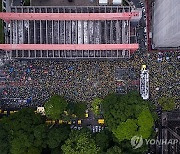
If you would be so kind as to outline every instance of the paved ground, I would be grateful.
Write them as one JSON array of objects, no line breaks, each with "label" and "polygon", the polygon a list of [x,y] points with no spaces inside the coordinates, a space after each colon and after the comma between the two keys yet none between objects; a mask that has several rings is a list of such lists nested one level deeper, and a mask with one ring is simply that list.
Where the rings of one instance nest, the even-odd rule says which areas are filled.
[{"label": "paved ground", "polygon": [[32,4],[30,5],[35,6],[94,6],[98,4],[98,0],[71,0],[74,2],[68,2],[68,0],[32,0],[31,2]]},{"label": "paved ground", "polygon": [[[21,0],[9,0],[12,1],[13,5],[16,6],[20,6],[21,4]],[[8,1],[7,0],[7,2],[8,2]],[[10,1],[10,3],[11,3],[11,2]]]}]

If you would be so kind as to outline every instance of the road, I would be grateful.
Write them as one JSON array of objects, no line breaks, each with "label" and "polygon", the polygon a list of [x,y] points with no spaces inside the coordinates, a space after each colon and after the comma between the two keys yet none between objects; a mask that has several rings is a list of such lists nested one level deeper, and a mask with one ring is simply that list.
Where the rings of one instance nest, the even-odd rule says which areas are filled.
[{"label": "road", "polygon": [[[145,26],[146,28],[146,23],[145,12],[142,12],[142,17],[139,22],[138,24],[137,31],[137,40],[140,46],[140,53],[144,53],[147,49],[147,44],[144,43],[148,41],[145,39],[146,33],[144,31]],[[145,4],[143,5],[140,4],[140,0],[133,0],[129,1],[134,4],[133,5],[137,8],[140,8],[145,7]]]}]

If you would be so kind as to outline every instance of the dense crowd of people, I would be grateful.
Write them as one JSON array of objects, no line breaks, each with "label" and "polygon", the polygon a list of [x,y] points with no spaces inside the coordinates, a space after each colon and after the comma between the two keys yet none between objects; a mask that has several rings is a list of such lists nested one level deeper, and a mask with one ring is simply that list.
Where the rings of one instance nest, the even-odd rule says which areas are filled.
[{"label": "dense crowd of people", "polygon": [[[105,97],[108,93],[116,91],[116,84],[115,74],[116,68],[124,68],[129,69],[135,71],[136,77],[135,81],[139,79],[141,65],[146,64],[150,71],[150,96],[153,100],[157,100],[159,96],[165,95],[173,96],[178,100],[179,92],[178,78],[179,72],[179,62],[177,58],[177,54],[176,52],[172,54],[170,63],[165,60],[161,63],[157,62],[157,55],[155,54],[145,55],[141,56],[135,55],[129,60],[109,61],[110,60],[102,61],[87,61],[89,60],[73,61],[37,60],[27,61],[11,61],[7,64],[1,67],[1,76],[4,76],[5,80],[1,81],[1,85],[0,96],[2,99],[1,104],[6,103],[15,107],[32,106],[40,106],[52,95],[56,93],[57,94],[65,96],[68,100],[85,101],[90,102],[93,98],[98,97]],[[131,86],[129,82],[127,78],[127,86]]]},{"label": "dense crowd of people", "polygon": [[114,68],[110,63],[106,62],[81,61],[77,62],[76,61],[72,62],[68,61],[64,62],[54,61],[48,61],[50,60],[42,61],[37,60],[35,61],[12,61],[9,65],[5,65],[3,69],[6,78],[5,82],[6,86],[1,92],[1,97],[5,99],[13,99],[11,98],[18,99],[27,100],[28,98],[32,98],[32,101],[43,103],[50,96],[54,93],[65,96],[66,98],[81,101],[88,101],[95,97],[101,97],[107,95],[111,91],[115,90],[114,78],[113,74]]},{"label": "dense crowd of people", "polygon": [[180,95],[180,82],[179,78],[180,72],[180,65],[179,52],[171,52],[169,58],[165,59],[167,58],[164,56],[162,62],[157,62],[157,55],[155,56],[151,55],[148,60],[148,64],[150,71],[150,92],[151,98],[157,102],[159,98],[163,96],[168,97],[172,97],[176,99],[176,104],[179,109]]}]

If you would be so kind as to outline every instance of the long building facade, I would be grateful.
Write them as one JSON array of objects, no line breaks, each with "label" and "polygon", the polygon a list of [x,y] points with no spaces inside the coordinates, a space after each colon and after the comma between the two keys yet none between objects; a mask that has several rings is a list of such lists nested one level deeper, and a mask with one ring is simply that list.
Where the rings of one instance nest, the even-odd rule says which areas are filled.
[{"label": "long building facade", "polygon": [[131,7],[117,6],[83,7],[21,7],[11,7],[11,12],[7,13],[1,13],[0,18],[1,18],[10,24],[10,40],[9,44],[1,44],[0,48],[4,50],[10,50],[12,58],[25,58],[29,59],[40,58],[61,58],[65,59],[90,58],[129,58],[131,53],[138,49],[138,45],[135,40],[133,43],[130,38],[130,30],[131,22],[138,21],[141,17],[140,11],[135,10],[131,10]]},{"label": "long building facade", "polygon": [[180,0],[155,0],[154,6],[153,17],[153,44],[155,48],[176,48],[180,47],[180,5]]}]

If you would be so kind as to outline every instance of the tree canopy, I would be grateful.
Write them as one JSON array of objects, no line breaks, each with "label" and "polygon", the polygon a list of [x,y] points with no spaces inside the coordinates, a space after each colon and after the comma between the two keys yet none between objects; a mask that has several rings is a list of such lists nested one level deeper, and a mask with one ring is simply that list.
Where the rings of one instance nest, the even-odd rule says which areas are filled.
[{"label": "tree canopy", "polygon": [[8,133],[9,137],[10,148],[10,152],[13,154],[20,154],[29,153],[33,151],[34,151],[35,154],[40,154],[42,149],[45,145],[44,140],[46,137],[46,127],[44,123],[44,121],[40,115],[36,114],[33,113],[35,112],[31,109],[23,109],[18,112],[19,113],[14,113],[14,114],[8,117],[2,119],[2,123],[4,128]]},{"label": "tree canopy", "polygon": [[128,119],[137,119],[139,115],[142,111],[143,109],[148,108],[148,106],[147,102],[143,100],[137,92],[132,91],[124,95],[114,94],[116,93],[110,94],[103,100],[102,105],[104,113],[105,121],[107,123],[109,130],[116,129],[118,125],[122,122],[124,122]]},{"label": "tree canopy", "polygon": [[104,99],[102,104],[103,106],[105,121],[107,123],[108,127],[119,141],[120,142],[124,140],[129,140],[135,135],[142,135],[143,138],[149,138],[152,132],[152,127],[154,123],[154,121],[151,112],[149,108],[148,101],[144,101],[137,92],[131,91],[133,92],[130,92],[125,95],[111,94],[109,95]]},{"label": "tree canopy", "polygon": [[107,130],[104,130],[95,134],[95,138],[96,144],[100,147],[100,151],[102,152],[106,152],[108,148],[109,148],[112,141],[112,133]]},{"label": "tree canopy", "polygon": [[84,102],[77,102],[79,103],[75,103],[74,108],[74,114],[79,118],[84,118],[85,117],[85,113],[87,106],[86,108],[86,103]]},{"label": "tree canopy", "polygon": [[93,112],[96,116],[99,114],[100,114],[100,106],[103,100],[104,99],[99,98],[95,98],[92,102],[91,106],[93,106],[91,108]]},{"label": "tree canopy", "polygon": [[94,139],[91,137],[90,133],[82,130],[80,131],[76,130],[78,131],[72,131],[69,138],[66,140],[64,145],[62,146],[62,150],[64,154],[86,154],[84,153],[89,154],[97,154],[99,151],[99,149],[96,144]]},{"label": "tree canopy", "polygon": [[63,126],[58,126],[60,127],[54,127],[49,130],[47,137],[47,144],[49,148],[53,149],[57,148],[62,145],[63,142],[68,138],[70,131],[71,130],[67,127]]},{"label": "tree canopy", "polygon": [[47,117],[55,120],[60,118],[66,109],[66,108],[68,104],[66,100],[62,97],[58,95],[55,95],[53,96],[46,102],[44,106],[45,108],[45,112]]},{"label": "tree canopy", "polygon": [[152,132],[152,128],[154,123],[152,116],[149,110],[148,109],[144,109],[140,114],[138,118],[138,122],[137,123],[139,127],[139,131],[138,134],[142,136],[142,137],[146,139],[147,138],[149,138]]},{"label": "tree canopy", "polygon": [[161,97],[158,101],[158,103],[162,106],[163,110],[168,111],[170,111],[174,109],[175,107],[175,99],[170,97]]},{"label": "tree canopy", "polygon": [[119,141],[122,141],[126,139],[130,140],[131,138],[137,134],[137,130],[138,126],[136,124],[136,120],[131,119],[127,119],[127,121],[125,122],[120,123],[120,124],[113,132]]},{"label": "tree canopy", "polygon": [[122,149],[121,148],[117,146],[114,146],[112,147],[107,150],[107,154],[122,154]]},{"label": "tree canopy", "polygon": [[133,148],[130,141],[129,140],[125,140],[121,142],[120,142],[118,146],[121,148],[123,154],[143,154],[147,153],[148,149],[148,145],[144,142],[142,146],[136,149],[133,149]]},{"label": "tree canopy", "polygon": [[1,123],[0,125],[0,154],[7,154],[9,151],[10,146],[9,145],[9,135],[7,129],[6,131]]},{"label": "tree canopy", "polygon": [[[2,119],[0,123],[0,154],[5,154],[9,153],[16,154],[40,154],[46,151],[53,154],[63,153],[66,154],[92,154],[103,153],[112,154],[116,153],[118,154],[125,153],[138,154],[145,153],[147,149],[147,145],[144,145],[140,148],[134,150],[131,145],[129,140],[136,135],[141,136],[145,139],[150,137],[152,133],[152,128],[154,124],[154,120],[152,115],[151,108],[148,101],[144,101],[137,92],[131,92],[125,95],[110,94],[103,100],[96,99],[94,103],[95,110],[98,112],[99,108],[95,108],[102,102],[102,107],[105,121],[108,127],[108,128],[98,133],[92,134],[88,129],[74,130],[70,131],[70,127],[67,125],[57,125],[57,124],[49,126],[45,124],[45,118],[39,114],[35,114],[33,110],[29,108],[20,110],[20,111]],[[57,95],[53,95],[45,104],[45,109],[47,117],[53,119],[58,119],[64,117],[68,119],[74,118],[73,114],[76,114],[78,118],[83,118],[85,114],[86,104],[82,102],[68,104],[65,99]]]}]

